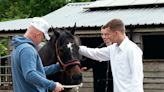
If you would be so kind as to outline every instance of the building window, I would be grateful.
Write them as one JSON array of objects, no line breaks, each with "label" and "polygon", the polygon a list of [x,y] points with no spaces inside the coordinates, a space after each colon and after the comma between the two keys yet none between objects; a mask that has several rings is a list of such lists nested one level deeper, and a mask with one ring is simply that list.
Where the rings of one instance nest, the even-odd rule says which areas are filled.
[{"label": "building window", "polygon": [[101,37],[82,37],[80,38],[82,45],[83,45],[94,48],[98,46],[102,43],[103,43],[103,41]]},{"label": "building window", "polygon": [[164,59],[164,35],[147,35],[143,36],[143,55],[144,59]]}]

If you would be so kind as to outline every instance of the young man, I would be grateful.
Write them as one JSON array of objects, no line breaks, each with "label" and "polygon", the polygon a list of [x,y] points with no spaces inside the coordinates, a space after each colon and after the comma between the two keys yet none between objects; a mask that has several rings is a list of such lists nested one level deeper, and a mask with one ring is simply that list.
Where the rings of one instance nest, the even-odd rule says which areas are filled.
[{"label": "young man", "polygon": [[107,47],[101,48],[95,48],[97,49],[92,48],[88,48],[85,46],[80,46],[79,52],[83,55],[92,59],[100,61],[106,61],[110,60],[111,64],[112,71],[113,77],[114,88],[114,92],[143,92],[143,72],[142,53],[143,55],[142,51],[136,44],[129,40],[125,33],[125,26],[121,20],[119,19],[114,19],[110,21],[109,21],[103,28],[109,32],[109,37],[110,41],[114,43],[114,44]]},{"label": "young man", "polygon": [[37,47],[41,41],[42,41],[45,37],[48,41],[50,38],[48,34],[49,24],[43,19],[38,17],[34,17],[32,21],[23,37],[16,37],[12,39],[12,44],[14,48],[11,54],[12,75],[13,81],[13,91],[16,92],[47,92],[48,90],[52,90],[55,92],[59,92],[63,90],[63,86],[60,83],[51,81],[51,80],[46,79],[46,74],[54,73],[60,70],[61,69],[59,65],[57,64],[52,65],[47,67],[43,67],[41,59],[37,51]]},{"label": "young man", "polygon": [[[94,92],[113,92],[113,77],[112,75],[110,62],[106,61],[100,62],[87,58],[84,58],[81,63],[81,65],[87,67],[87,69],[88,69],[92,68],[93,72],[94,86]],[[112,43],[110,40],[108,34],[109,36],[109,32],[102,27],[101,32],[101,36],[103,40],[104,43],[100,44],[98,47],[98,48],[105,47],[113,44]]]}]

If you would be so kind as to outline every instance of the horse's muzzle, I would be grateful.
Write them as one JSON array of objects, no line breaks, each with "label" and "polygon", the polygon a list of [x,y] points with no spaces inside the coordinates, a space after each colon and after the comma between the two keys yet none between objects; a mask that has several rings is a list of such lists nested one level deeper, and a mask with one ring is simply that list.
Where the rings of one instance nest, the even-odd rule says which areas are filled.
[{"label": "horse's muzzle", "polygon": [[78,74],[80,75],[73,75],[72,78],[74,81],[82,80],[82,74]]}]

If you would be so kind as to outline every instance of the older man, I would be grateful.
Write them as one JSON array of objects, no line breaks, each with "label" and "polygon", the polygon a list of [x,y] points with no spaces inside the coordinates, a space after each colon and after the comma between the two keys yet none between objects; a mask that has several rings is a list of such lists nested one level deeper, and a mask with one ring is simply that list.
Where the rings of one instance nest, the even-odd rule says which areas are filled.
[{"label": "older man", "polygon": [[39,17],[34,17],[36,18],[33,18],[26,32],[23,37],[21,37],[19,36],[12,39],[12,44],[14,48],[11,54],[12,73],[13,83],[13,91],[16,92],[47,92],[48,90],[52,90],[55,92],[59,92],[63,90],[63,86],[60,83],[51,81],[51,80],[46,79],[46,74],[54,73],[60,70],[61,69],[59,65],[57,64],[52,65],[48,67],[43,67],[41,59],[37,51],[37,46],[45,37],[48,41],[50,38],[48,34],[49,24],[43,19]]}]

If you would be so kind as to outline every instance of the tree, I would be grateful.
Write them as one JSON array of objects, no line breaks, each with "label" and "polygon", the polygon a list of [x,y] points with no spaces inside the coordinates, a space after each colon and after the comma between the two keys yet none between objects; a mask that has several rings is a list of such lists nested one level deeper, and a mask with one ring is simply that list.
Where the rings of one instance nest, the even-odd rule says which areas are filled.
[{"label": "tree", "polygon": [[0,0],[0,19],[5,18],[5,12],[8,10],[6,10],[9,6],[9,0]]},{"label": "tree", "polygon": [[67,4],[67,3],[74,2],[85,2],[94,1],[92,0],[0,0],[0,21],[11,20],[15,19],[26,18],[38,16],[43,16]]}]

